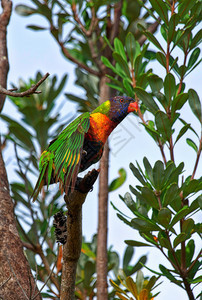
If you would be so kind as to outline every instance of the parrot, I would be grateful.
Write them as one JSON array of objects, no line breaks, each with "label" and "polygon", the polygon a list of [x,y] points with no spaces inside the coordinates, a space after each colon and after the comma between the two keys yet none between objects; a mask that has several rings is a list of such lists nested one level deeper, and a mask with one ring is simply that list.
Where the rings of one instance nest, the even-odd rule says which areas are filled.
[{"label": "parrot", "polygon": [[39,163],[39,176],[32,194],[33,202],[37,199],[39,193],[45,184],[48,188],[50,184],[59,182],[59,189],[67,194],[69,191],[73,193],[75,186],[78,173],[82,172],[88,168],[93,164],[99,161],[102,156],[106,140],[115,127],[130,113],[138,110],[138,104],[133,98],[126,96],[114,96],[104,102],[94,110],[91,112],[85,112],[72,121],[57,137],[50,142],[46,150],[41,155]]}]

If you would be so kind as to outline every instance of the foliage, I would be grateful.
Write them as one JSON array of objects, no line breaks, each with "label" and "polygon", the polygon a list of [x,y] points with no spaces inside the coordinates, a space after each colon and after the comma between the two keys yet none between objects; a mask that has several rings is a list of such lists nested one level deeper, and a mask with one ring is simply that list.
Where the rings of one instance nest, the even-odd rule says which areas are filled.
[{"label": "foliage", "polygon": [[[137,300],[147,300],[151,299],[151,300],[159,294],[159,292],[154,295],[152,295],[151,291],[157,286],[153,286],[155,285],[158,278],[154,276],[152,276],[149,280],[144,278],[143,272],[140,269],[137,273],[136,277],[136,281],[135,283],[131,276],[126,277],[124,273],[123,279],[119,277],[119,279],[121,283],[124,287],[125,288],[124,290],[120,287],[112,280],[110,280],[111,285],[113,286],[116,291],[116,295],[120,298],[119,299],[125,300],[129,299],[130,300],[136,299]],[[134,298],[129,296],[129,293],[133,295],[135,297]]]},{"label": "foliage", "polygon": [[[160,264],[160,272],[155,272],[186,290],[190,299],[194,299],[192,285],[196,286],[202,278],[197,275],[200,265],[200,253],[195,254],[195,236],[201,234],[201,225],[196,223],[194,216],[201,207],[201,178],[195,179],[200,157],[202,138],[188,120],[184,120],[182,109],[185,105],[189,107],[201,125],[201,105],[196,91],[186,88],[184,78],[199,65],[201,30],[197,31],[197,26],[200,20],[201,1],[176,1],[150,0],[151,9],[147,7],[144,1],[123,1],[122,19],[117,22],[119,29],[114,37],[110,28],[117,1],[46,1],[31,0],[34,6],[20,5],[16,7],[18,13],[25,16],[39,14],[46,19],[48,27],[33,25],[27,27],[33,30],[49,30],[66,57],[78,65],[76,83],[84,89],[86,96],[80,97],[67,93],[67,98],[78,103],[80,111],[92,110],[97,104],[100,87],[98,79],[107,74],[110,80],[109,86],[122,93],[135,97],[139,104],[139,110],[137,114],[140,118],[143,126],[159,148],[162,156],[162,161],[158,160],[152,167],[147,157],[143,159],[144,170],[138,163],[129,165],[135,177],[140,183],[135,187],[131,185],[130,190],[133,195],[127,193],[121,198],[133,214],[131,220],[119,212],[118,217],[128,225],[137,230],[145,241],[126,241],[129,246],[124,258],[124,271],[127,277],[134,273],[135,266],[129,266],[132,250],[131,246],[144,246],[156,247],[168,260],[171,265],[171,269]],[[50,273],[50,269],[56,258],[56,249],[55,238],[52,230],[48,231],[50,216],[61,208],[53,203],[60,197],[58,193],[52,196],[44,191],[35,208],[31,206],[29,196],[32,191],[31,177],[37,170],[37,157],[46,146],[50,138],[62,129],[64,125],[55,125],[59,119],[57,112],[53,118],[56,98],[65,84],[66,76],[56,88],[57,77],[55,77],[43,84],[41,95],[34,95],[28,99],[11,99],[22,116],[22,122],[17,122],[6,115],[1,117],[8,123],[9,131],[5,138],[12,141],[15,147],[17,162],[17,173],[21,181],[11,183],[12,195],[16,205],[17,220],[20,234],[24,243],[29,261],[33,270],[37,271],[39,279],[44,283]],[[89,294],[93,293],[95,279],[94,272],[94,242],[90,245],[83,244],[83,249],[87,254],[82,255],[78,269],[77,296],[85,290]],[[182,174],[187,166],[183,162],[175,164],[175,148],[187,136],[186,145],[195,151],[196,158],[192,174],[184,178]],[[160,26],[160,31],[165,43],[165,47],[149,30],[150,15]],[[158,62],[164,69],[166,75],[163,79],[148,68],[151,60]],[[117,255],[109,250],[109,270],[113,269],[117,271]],[[156,51],[149,50],[149,43],[141,47],[137,40],[143,35],[156,47]],[[50,276],[49,293],[53,293],[51,283],[59,289],[60,275],[58,277]],[[124,179],[123,172],[110,189],[115,189]],[[23,91],[35,81],[31,79],[29,83],[20,82]],[[23,231],[22,220],[29,226],[28,232]],[[36,264],[36,253],[40,256],[42,263]],[[149,119],[145,120],[145,112],[148,112]],[[23,150],[23,154],[18,153],[19,146]],[[139,261],[145,264],[146,257]],[[70,23],[72,29],[65,30]],[[179,54],[183,56],[182,63],[179,58]],[[115,278],[112,283],[118,284]],[[130,284],[132,279],[126,279]]]},{"label": "foliage", "polygon": [[[76,295],[78,299],[83,299],[83,297],[88,296],[92,298],[96,296],[96,292],[95,288],[96,284],[96,262],[97,240],[97,235],[94,235],[91,242],[86,242],[84,238],[83,240],[81,254],[78,264],[77,268],[76,287]],[[134,250],[132,246],[127,246],[124,254],[123,259],[122,268],[120,265],[120,258],[117,252],[112,250],[112,247],[109,247],[108,252],[108,273],[110,277],[113,275],[114,279],[113,280],[114,286],[119,286],[120,282],[117,278],[117,274],[127,274],[127,276],[130,276],[137,272],[142,268],[142,264],[145,264],[147,259],[145,255],[140,258],[135,265],[131,264],[131,260],[133,259],[134,254]],[[115,293],[114,289],[108,294],[108,299],[114,299]]]},{"label": "foliage", "polygon": [[[102,61],[115,74],[109,76],[111,80],[110,86],[121,92],[135,97],[140,105],[139,116],[145,129],[155,142],[161,151],[163,162],[158,159],[152,167],[147,157],[143,158],[144,171],[137,161],[135,166],[131,163],[130,168],[139,184],[134,188],[131,184],[129,189],[136,198],[136,202],[129,192],[122,199],[132,213],[132,219],[119,212],[117,216],[129,226],[139,231],[140,236],[147,242],[135,241],[125,241],[130,246],[149,246],[156,247],[167,259],[171,265],[172,269],[159,264],[160,271],[159,275],[164,276],[188,292],[189,299],[193,299],[192,284],[195,286],[201,281],[201,277],[196,275],[201,265],[199,259],[201,251],[195,254],[195,242],[193,236],[201,235],[201,225],[194,220],[194,215],[201,209],[202,197],[200,193],[202,189],[202,178],[194,179],[197,170],[201,152],[202,136],[198,135],[197,130],[183,118],[182,108],[187,102],[196,119],[202,124],[201,105],[197,92],[192,89],[186,90],[184,78],[195,69],[200,62],[199,57],[200,50],[198,46],[201,39],[201,29],[196,33],[196,27],[200,20],[201,1],[192,2],[188,1],[186,6],[183,1],[170,3],[162,0],[154,1],[149,1],[161,19],[160,32],[166,44],[165,48],[143,25],[139,26],[150,42],[157,48],[157,52],[148,52],[148,44],[141,47],[130,32],[128,33],[124,43],[117,37],[114,42],[113,55],[115,66],[106,57],[102,57]],[[192,173],[185,178],[183,174],[186,166],[183,161],[179,165],[175,165],[175,150],[179,140],[185,137],[185,133],[192,134],[198,141],[198,145],[190,138],[186,139],[187,145],[193,148],[196,154],[196,158]],[[164,67],[166,75],[164,79],[153,73],[151,69],[146,69],[153,57]],[[174,54],[175,49],[184,56],[183,63],[179,62],[179,57]],[[157,19],[151,10],[145,7],[151,16]],[[149,119],[145,120],[145,111],[149,112]],[[169,150],[169,160],[167,157],[165,147]]]}]

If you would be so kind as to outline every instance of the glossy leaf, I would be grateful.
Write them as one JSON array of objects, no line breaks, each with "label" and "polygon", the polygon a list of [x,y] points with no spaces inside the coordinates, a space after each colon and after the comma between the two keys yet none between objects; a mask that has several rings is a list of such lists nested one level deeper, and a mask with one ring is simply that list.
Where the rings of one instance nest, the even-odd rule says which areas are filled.
[{"label": "glossy leaf", "polygon": [[190,124],[187,124],[183,126],[180,131],[179,134],[178,134],[174,144],[175,145],[180,138],[185,134],[190,127]]},{"label": "glossy leaf", "polygon": [[162,133],[163,138],[168,141],[170,140],[171,134],[172,133],[171,128],[171,122],[167,115],[163,112],[162,111],[158,111],[155,115],[155,122],[158,130],[161,135]]},{"label": "glossy leaf", "polygon": [[134,254],[134,248],[132,246],[128,246],[125,251],[123,259],[123,269],[127,269],[132,258]]},{"label": "glossy leaf", "polygon": [[128,245],[135,247],[142,247],[143,246],[147,247],[151,247],[152,245],[144,243],[145,242],[141,242],[132,240],[125,240],[124,242]]},{"label": "glossy leaf", "polygon": [[151,87],[153,93],[159,92],[163,87],[163,81],[159,76],[155,75],[151,75],[150,77],[149,75],[148,81],[149,79],[149,83]]},{"label": "glossy leaf", "polygon": [[189,211],[188,207],[184,206],[180,211],[176,213],[171,222],[170,227],[170,228],[172,227],[179,221],[186,216],[189,212]]},{"label": "glossy leaf", "polygon": [[146,184],[146,182],[142,175],[140,173],[138,169],[137,169],[131,162],[129,166],[135,177],[144,185]]},{"label": "glossy leaf", "polygon": [[195,143],[194,141],[189,138],[186,139],[187,144],[195,150],[195,152],[198,152],[198,148]]},{"label": "glossy leaf", "polygon": [[130,78],[130,73],[129,68],[127,63],[124,59],[119,53],[115,52],[113,52],[113,57],[119,65],[124,73]]},{"label": "glossy leaf", "polygon": [[117,38],[115,38],[114,41],[114,48],[115,52],[117,52],[125,61],[127,64],[127,58],[125,52],[124,47],[121,41]]},{"label": "glossy leaf", "polygon": [[142,191],[142,196],[147,204],[152,207],[153,207],[157,209],[159,208],[159,205],[156,197],[152,191],[147,187],[143,187],[141,193]]},{"label": "glossy leaf", "polygon": [[158,106],[154,100],[153,100],[152,96],[145,91],[141,88],[140,87],[136,87],[134,90],[137,95],[142,101],[148,110],[149,110],[154,114],[159,110]]},{"label": "glossy leaf", "polygon": [[157,52],[156,54],[156,58],[161,65],[166,69],[166,58],[165,54],[164,54],[161,52]]},{"label": "glossy leaf", "polygon": [[168,9],[166,3],[162,0],[149,0],[152,6],[158,14],[163,21],[168,25]]},{"label": "glossy leaf", "polygon": [[165,96],[167,100],[168,103],[171,103],[171,99],[174,95],[176,90],[175,81],[175,80],[174,76],[170,73],[168,73],[165,78],[164,83],[164,90]]},{"label": "glossy leaf", "polygon": [[134,65],[136,54],[136,44],[135,39],[132,33],[130,32],[129,32],[126,37],[126,39],[125,44],[127,53],[133,69]]},{"label": "glossy leaf", "polygon": [[195,90],[191,89],[188,91],[189,99],[189,104],[192,110],[192,111],[196,117],[197,117],[200,122],[202,122],[202,116],[201,107],[201,103],[199,99],[199,97]]},{"label": "glossy leaf", "polygon": [[20,4],[22,5],[18,5],[15,7],[15,11],[18,12],[16,13],[22,16],[29,16],[37,12],[38,11],[33,8],[26,5],[24,5]]},{"label": "glossy leaf", "polygon": [[187,238],[187,234],[183,232],[179,234],[178,234],[176,238],[174,240],[173,245],[175,249],[180,243],[185,241]]},{"label": "glossy leaf", "polygon": [[168,38],[169,42],[174,41],[174,37],[176,32],[176,27],[178,24],[180,19],[178,15],[179,14],[174,13],[174,15],[173,13],[169,21],[168,32]]},{"label": "glossy leaf", "polygon": [[142,30],[143,30],[144,34],[148,39],[148,40],[152,42],[153,44],[154,45],[160,50],[164,53],[164,50],[159,42],[153,34],[146,30],[145,29],[144,27],[139,24],[138,23],[138,27]]},{"label": "glossy leaf", "polygon": [[119,168],[118,174],[119,172],[119,177],[113,180],[110,185],[109,187],[109,191],[113,191],[117,189],[123,185],[123,184],[126,180],[126,173],[125,169],[121,168],[120,170]]},{"label": "glossy leaf", "polygon": [[189,70],[194,64],[195,64],[197,60],[200,55],[200,48],[195,48],[190,57],[188,62],[188,66],[187,66]]},{"label": "glossy leaf", "polygon": [[146,172],[146,173],[148,177],[148,178],[153,185],[154,182],[153,175],[153,171],[151,165],[148,160],[147,157],[144,157],[143,160],[144,165]]},{"label": "glossy leaf", "polygon": [[178,187],[176,183],[172,183],[168,188],[165,193],[163,199],[162,203],[164,207],[165,207],[170,204],[171,204],[173,200],[174,201],[176,197],[179,193],[179,191]]},{"label": "glossy leaf", "polygon": [[160,209],[160,210],[158,214],[158,222],[166,228],[167,228],[170,222],[171,218],[171,211],[169,209],[164,207],[165,208]]},{"label": "glossy leaf", "polygon": [[132,198],[132,195],[131,197],[130,193],[127,192],[124,196],[123,200],[124,202],[131,211],[134,212],[136,209],[136,204]]},{"label": "glossy leaf", "polygon": [[187,233],[185,234],[190,234],[192,230],[193,229],[195,224],[193,219],[189,218],[185,220],[184,220],[182,224],[182,232]]},{"label": "glossy leaf", "polygon": [[162,188],[164,176],[164,166],[162,161],[157,161],[154,166],[153,170],[153,174],[154,186],[157,191],[161,190]]}]

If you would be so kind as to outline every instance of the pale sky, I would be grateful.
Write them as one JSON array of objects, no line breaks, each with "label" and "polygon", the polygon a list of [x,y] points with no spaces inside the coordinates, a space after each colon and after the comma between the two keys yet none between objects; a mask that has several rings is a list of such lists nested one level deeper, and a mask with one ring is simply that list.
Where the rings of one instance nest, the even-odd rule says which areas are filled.
[{"label": "pale sky", "polygon": [[[10,70],[8,78],[8,89],[11,82],[16,84],[21,76],[26,82],[28,78],[34,77],[37,71],[41,71],[44,75],[47,71],[52,75],[57,75],[60,79],[64,73],[68,73],[68,79],[64,92],[68,92],[81,93],[78,88],[73,85],[75,78],[73,65],[63,58],[59,49],[55,42],[48,32],[35,32],[25,28],[28,24],[36,24],[41,25],[42,19],[38,16],[26,18],[20,17],[13,11],[10,24],[8,28],[8,48],[10,64]],[[118,197],[119,194],[123,195],[129,191],[129,184],[134,186],[138,184],[128,166],[131,161],[135,164],[136,159],[141,166],[143,158],[145,155],[153,166],[156,160],[161,159],[160,152],[150,136],[146,133],[136,117],[130,115],[116,130],[110,138],[111,157],[110,155],[110,182],[117,177],[118,168],[124,167],[127,171],[127,182],[118,190],[110,193],[109,198],[119,209],[130,215],[127,208]],[[140,240],[137,230],[133,230],[124,224],[117,218],[116,213],[109,203],[108,246],[113,245],[113,249],[123,255],[126,245],[123,241],[127,239]],[[98,182],[94,185],[94,190],[88,196],[83,208],[83,234],[86,238],[89,241],[97,229],[97,210],[98,205],[97,190]],[[187,137],[193,138],[189,132],[181,140],[176,148],[175,156],[177,165],[183,160],[185,163],[185,170],[184,177],[191,173],[195,159],[195,152],[184,142]],[[161,291],[157,298],[158,300],[179,299],[187,299],[185,292],[162,277],[159,281],[165,281],[154,292]],[[164,264],[170,268],[163,256],[155,249],[145,248],[135,248],[134,262],[135,264],[141,255],[148,254],[147,266],[157,271],[159,263]],[[200,64],[186,80],[187,89],[192,88],[196,90],[200,96],[201,88],[201,73],[202,69]],[[183,110],[183,117],[189,123],[200,133],[200,128],[199,123],[189,108],[188,103]],[[3,113],[12,117],[18,119],[18,115],[13,107],[7,98]],[[77,107],[71,102],[67,101],[63,115],[65,115],[69,112],[75,113]],[[16,178],[13,163],[8,164],[8,176],[11,181]],[[158,63],[153,66],[153,71],[162,76],[162,69]],[[12,150],[9,146],[4,156],[6,162],[12,155]],[[14,0],[14,5],[21,3],[29,4],[29,1],[18,0]],[[201,160],[196,177],[201,176],[202,166]],[[144,275],[152,276],[153,274],[143,268]],[[128,140],[126,146],[123,141],[124,137]],[[59,101],[64,101],[65,97],[63,95]],[[1,127],[2,132],[5,132],[5,127]]]}]

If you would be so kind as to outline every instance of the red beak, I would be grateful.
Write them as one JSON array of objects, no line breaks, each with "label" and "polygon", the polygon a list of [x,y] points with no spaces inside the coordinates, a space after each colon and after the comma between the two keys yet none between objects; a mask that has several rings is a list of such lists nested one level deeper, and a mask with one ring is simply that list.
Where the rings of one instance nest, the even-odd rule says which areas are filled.
[{"label": "red beak", "polygon": [[128,109],[128,113],[135,111],[139,110],[138,109],[138,103],[137,102],[133,102],[129,104]]}]

